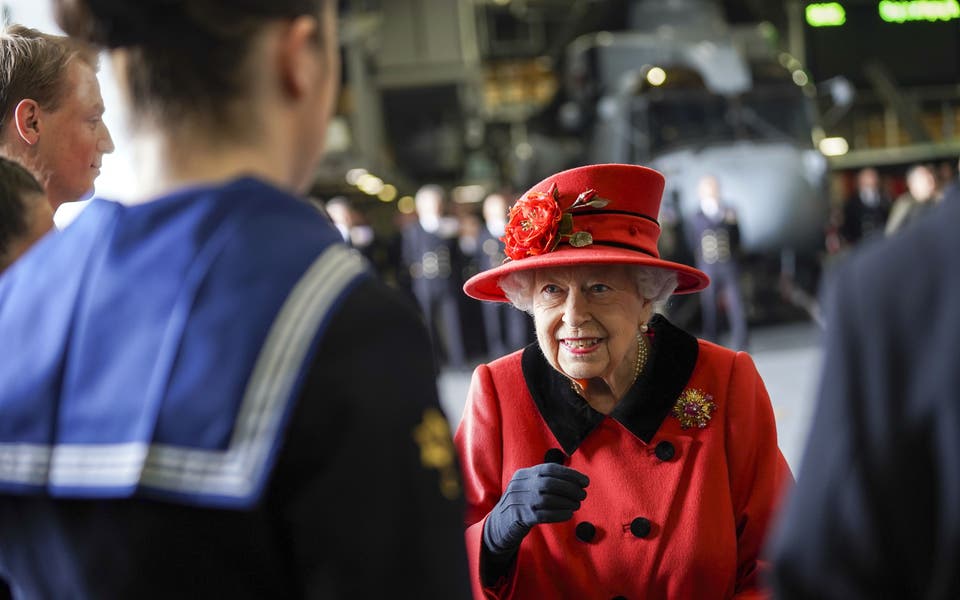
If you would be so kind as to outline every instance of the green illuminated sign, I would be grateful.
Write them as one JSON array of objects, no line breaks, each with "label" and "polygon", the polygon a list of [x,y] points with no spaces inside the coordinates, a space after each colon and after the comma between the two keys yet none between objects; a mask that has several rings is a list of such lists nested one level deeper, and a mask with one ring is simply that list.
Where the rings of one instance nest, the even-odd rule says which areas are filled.
[{"label": "green illuminated sign", "polygon": [[899,23],[910,21],[928,21],[933,22],[941,20],[945,21],[960,18],[960,3],[956,0],[914,0],[904,1],[882,0],[878,7],[880,17],[886,22]]},{"label": "green illuminated sign", "polygon": [[844,7],[840,4],[836,2],[823,3],[811,4],[806,7],[806,19],[808,24],[813,27],[839,26],[844,24],[846,20],[846,15]]}]

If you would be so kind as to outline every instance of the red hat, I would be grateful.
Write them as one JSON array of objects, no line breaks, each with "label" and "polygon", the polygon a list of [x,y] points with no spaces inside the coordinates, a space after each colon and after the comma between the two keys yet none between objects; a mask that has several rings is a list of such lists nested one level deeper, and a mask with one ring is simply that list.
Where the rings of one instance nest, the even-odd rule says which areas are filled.
[{"label": "red hat", "polygon": [[604,164],[574,168],[549,177],[536,185],[519,199],[510,210],[504,241],[508,259],[501,265],[473,276],[464,284],[464,291],[475,299],[508,302],[499,284],[500,278],[515,271],[592,264],[619,264],[649,266],[674,271],[678,278],[677,294],[696,292],[709,285],[709,278],[702,272],[692,267],[660,259],[657,244],[661,229],[657,220],[665,180],[658,171],[635,165]]}]

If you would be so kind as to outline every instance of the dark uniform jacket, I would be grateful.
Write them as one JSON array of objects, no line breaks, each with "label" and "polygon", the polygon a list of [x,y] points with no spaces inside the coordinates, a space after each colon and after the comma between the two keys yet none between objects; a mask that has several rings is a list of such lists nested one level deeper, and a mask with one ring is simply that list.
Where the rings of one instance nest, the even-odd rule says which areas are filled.
[{"label": "dark uniform jacket", "polygon": [[689,220],[687,227],[688,242],[694,254],[697,267],[705,271],[712,277],[712,273],[725,266],[735,266],[740,242],[740,231],[736,220],[724,218],[719,220],[712,219],[699,210]]},{"label": "dark uniform jacket", "polygon": [[843,221],[840,227],[840,234],[848,244],[855,244],[864,239],[883,234],[890,211],[891,205],[890,199],[884,194],[877,192],[877,196],[871,203],[864,199],[860,191],[857,191],[844,202],[843,211]]},{"label": "dark uniform jacket", "polygon": [[786,599],[847,600],[889,598],[960,599],[960,361],[960,281],[957,277],[960,258],[960,202],[946,202],[894,239],[870,247],[838,268],[828,295],[824,368],[815,416],[795,489],[773,544],[778,597]]},{"label": "dark uniform jacket", "polygon": [[0,575],[21,598],[380,598],[401,587],[416,597],[464,597],[465,561],[458,529],[459,487],[446,422],[439,411],[427,337],[413,312],[367,274],[363,260],[339,243],[336,231],[305,203],[254,179],[240,179],[226,185],[189,189],[134,208],[96,200],[69,228],[40,242],[0,280]]},{"label": "dark uniform jacket", "polygon": [[402,261],[410,273],[414,293],[419,296],[438,295],[452,295],[458,293],[458,281],[455,275],[453,261],[453,250],[454,238],[446,238],[434,232],[427,232],[418,221],[408,225],[402,232]]}]

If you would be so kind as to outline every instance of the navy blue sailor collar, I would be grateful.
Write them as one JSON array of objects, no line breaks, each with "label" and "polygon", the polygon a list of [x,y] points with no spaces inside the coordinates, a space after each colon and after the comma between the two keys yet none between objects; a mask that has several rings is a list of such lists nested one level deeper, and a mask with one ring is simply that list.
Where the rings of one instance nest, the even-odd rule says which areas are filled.
[{"label": "navy blue sailor collar", "polygon": [[[698,358],[699,346],[696,338],[672,324],[663,316],[656,314],[650,323],[651,341],[650,355],[647,366],[609,416],[617,421],[645,443],[650,442],[688,383]],[[595,410],[571,387],[570,380],[552,367],[543,355],[536,342],[525,348],[521,362],[523,374],[529,391],[542,417],[567,454],[572,454],[589,434],[603,421],[605,415]]]}]

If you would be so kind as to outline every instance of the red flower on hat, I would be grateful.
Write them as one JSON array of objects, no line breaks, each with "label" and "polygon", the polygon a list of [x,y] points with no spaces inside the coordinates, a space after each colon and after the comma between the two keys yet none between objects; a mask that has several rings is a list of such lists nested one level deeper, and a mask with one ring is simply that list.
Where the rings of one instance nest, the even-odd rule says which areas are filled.
[{"label": "red flower on hat", "polygon": [[561,195],[555,183],[550,192],[530,192],[523,196],[511,207],[504,235],[501,239],[505,244],[505,253],[512,261],[553,251],[564,237],[573,247],[581,247],[593,244],[592,236],[586,232],[574,232],[572,216],[569,211],[589,206],[599,208],[605,206],[609,201],[596,197],[595,190],[588,190],[580,194],[570,207],[565,211],[561,210],[558,201]]}]

